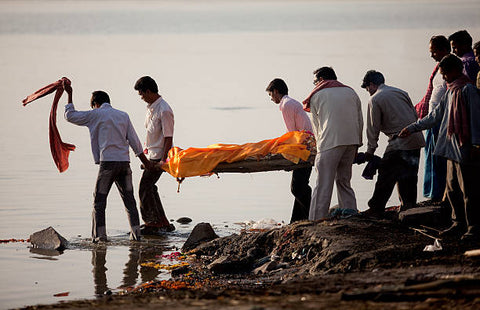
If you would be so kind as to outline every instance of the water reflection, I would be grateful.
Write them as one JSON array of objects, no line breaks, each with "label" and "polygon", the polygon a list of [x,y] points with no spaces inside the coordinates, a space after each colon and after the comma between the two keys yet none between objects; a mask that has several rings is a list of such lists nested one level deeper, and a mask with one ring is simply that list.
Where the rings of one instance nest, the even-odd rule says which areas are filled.
[{"label": "water reflection", "polygon": [[[154,268],[141,266],[142,263],[150,262],[159,258],[165,249],[161,244],[144,244],[132,243],[129,247],[129,251],[128,258],[123,269],[123,277],[121,283],[117,288],[122,289],[135,286],[136,284],[155,280],[160,275],[160,271]],[[96,245],[92,250],[92,270],[94,283],[95,293],[96,296],[101,296],[111,289],[108,285],[107,272],[108,268],[106,268],[108,244]]]},{"label": "water reflection", "polygon": [[39,259],[52,260],[57,260],[59,259],[54,257],[54,256],[58,256],[62,254],[64,252],[50,249],[46,249],[30,247],[30,253],[41,255],[42,256],[31,256],[31,258]]},{"label": "water reflection", "polygon": [[106,263],[106,259],[107,247],[102,245],[95,248],[92,252],[92,260],[93,270],[92,270],[95,289],[95,296],[99,296],[108,290],[106,273],[107,269],[105,265]]}]

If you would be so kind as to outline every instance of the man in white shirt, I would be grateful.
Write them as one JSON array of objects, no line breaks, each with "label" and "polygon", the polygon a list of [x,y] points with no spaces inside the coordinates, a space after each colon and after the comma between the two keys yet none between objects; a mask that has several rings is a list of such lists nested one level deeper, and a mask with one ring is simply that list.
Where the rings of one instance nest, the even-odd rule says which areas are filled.
[{"label": "man in white shirt", "polygon": [[[313,131],[310,119],[307,114],[302,108],[302,104],[288,96],[288,88],[285,82],[281,79],[277,78],[270,82],[266,90],[271,99],[274,103],[278,104],[281,112],[288,132],[293,131],[306,131],[311,132]],[[304,220],[308,219],[311,197],[311,189],[309,185],[309,180],[311,173],[311,167],[292,170],[291,191],[295,198],[291,219],[290,223],[301,220]]]},{"label": "man in white shirt", "polygon": [[[438,139],[439,125],[425,131],[425,136],[426,143],[425,150],[425,159],[423,191],[423,196],[429,198],[433,201],[442,201],[444,195],[446,183],[446,169],[447,163],[445,158],[434,155],[435,144]],[[445,56],[449,54],[451,50],[450,43],[445,36],[440,35],[434,36],[430,39],[429,49],[431,56],[437,63],[430,78],[426,94],[420,102],[415,107],[417,111],[418,118],[422,119],[437,107],[441,100],[447,89],[446,84],[440,73],[438,64]]]},{"label": "man in white shirt", "polygon": [[328,216],[334,183],[336,183],[339,208],[357,210],[355,194],[350,184],[352,173],[352,165],[358,149],[362,144],[363,119],[360,99],[353,89],[337,81],[337,77],[332,67],[323,67],[314,71],[314,90],[304,102],[304,109],[311,112],[314,130],[317,143],[317,154],[315,160],[315,168],[317,172],[317,182],[313,191],[309,217],[310,220],[320,220]]},{"label": "man in white shirt", "polygon": [[107,197],[113,183],[115,182],[125,206],[131,229],[130,240],[140,240],[139,217],[133,192],[132,175],[130,167],[129,150],[129,145],[149,170],[152,166],[143,153],[142,146],[127,113],[112,108],[108,94],[102,91],[96,91],[92,93],[91,103],[92,111],[76,111],[74,106],[71,86],[64,82],[64,88],[68,95],[68,103],[65,107],[65,116],[66,120],[76,125],[89,127],[92,151],[95,163],[100,165],[94,195],[94,207],[92,217],[92,242],[107,241],[105,218],[105,213]]},{"label": "man in white shirt", "polygon": [[[143,101],[147,103],[147,107],[145,125],[147,133],[146,135],[145,150],[147,156],[149,160],[158,166],[167,159],[169,151],[173,144],[174,120],[174,115],[172,110],[168,103],[158,94],[158,87],[155,81],[149,76],[144,76],[137,81],[134,87]],[[156,184],[164,170],[147,170],[143,172],[139,187],[140,205],[140,209],[145,225],[142,229],[142,234],[156,234],[160,232],[171,231],[176,228],[167,219],[162,205]]]}]

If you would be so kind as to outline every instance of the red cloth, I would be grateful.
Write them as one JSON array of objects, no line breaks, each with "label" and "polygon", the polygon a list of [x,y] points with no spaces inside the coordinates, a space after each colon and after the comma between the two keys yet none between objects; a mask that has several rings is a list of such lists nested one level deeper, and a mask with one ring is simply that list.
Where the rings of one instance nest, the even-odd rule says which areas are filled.
[{"label": "red cloth", "polygon": [[68,169],[69,164],[68,160],[69,152],[75,150],[75,145],[66,143],[62,141],[56,125],[56,114],[58,102],[63,93],[63,80],[70,84],[70,80],[65,77],[38,90],[34,93],[28,96],[22,101],[24,106],[33,101],[56,91],[50,113],[49,122],[49,139],[51,152],[56,166],[61,173]]},{"label": "red cloth", "polygon": [[447,136],[457,135],[461,146],[462,145],[470,140],[470,119],[467,111],[467,107],[464,99],[462,95],[462,90],[464,86],[468,84],[472,84],[472,82],[466,75],[462,75],[461,77],[455,80],[451,83],[447,83],[447,87],[452,93],[452,97],[451,108],[448,122],[447,131]]},{"label": "red cloth", "polygon": [[417,114],[418,118],[421,119],[427,115],[428,115],[429,108],[429,104],[433,90],[433,81],[437,72],[438,72],[439,66],[437,63],[430,77],[428,86],[426,94],[419,103],[416,104],[415,107]]},{"label": "red cloth", "polygon": [[306,112],[310,112],[310,101],[312,96],[319,91],[323,89],[329,88],[340,87],[349,87],[336,80],[324,80],[317,85],[315,87],[308,97],[303,101],[303,108]]}]

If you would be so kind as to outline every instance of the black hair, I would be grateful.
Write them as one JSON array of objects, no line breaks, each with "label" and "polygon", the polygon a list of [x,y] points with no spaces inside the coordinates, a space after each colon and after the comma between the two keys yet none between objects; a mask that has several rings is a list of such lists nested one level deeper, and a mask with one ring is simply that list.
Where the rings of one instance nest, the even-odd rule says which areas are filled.
[{"label": "black hair", "polygon": [[317,79],[321,78],[325,80],[337,80],[337,77],[333,68],[329,67],[322,67],[320,68],[315,70],[313,73]]},{"label": "black hair", "polygon": [[288,95],[288,89],[287,85],[284,80],[283,80],[279,78],[276,78],[270,82],[266,89],[267,92],[272,92],[276,89],[280,94],[284,95]]},{"label": "black hair", "polygon": [[476,53],[476,55],[480,55],[480,41],[479,41],[475,43],[473,47],[473,49]]},{"label": "black hair", "polygon": [[451,46],[449,41],[445,36],[441,35],[434,35],[436,36],[432,36],[430,40],[430,44],[435,47],[442,50],[448,51],[449,54],[451,51]]},{"label": "black hair", "polygon": [[460,30],[450,35],[448,39],[450,42],[453,41],[461,45],[464,45],[471,46],[473,41],[472,38],[469,33],[465,30]]},{"label": "black hair", "polygon": [[95,104],[100,106],[104,103],[110,103],[110,99],[108,94],[106,92],[100,90],[92,92],[91,104],[90,102],[92,109],[95,105]]},{"label": "black hair", "polygon": [[385,83],[385,79],[382,73],[374,70],[370,70],[365,74],[361,87],[364,88],[365,88],[371,84],[369,83],[373,83],[373,84],[378,86]]},{"label": "black hair", "polygon": [[463,69],[463,64],[460,58],[455,55],[451,54],[448,54],[440,61],[439,66],[444,72],[450,72],[456,70],[461,72]]},{"label": "black hair", "polygon": [[137,82],[135,84],[134,89],[138,91],[147,92],[145,91],[149,90],[154,93],[158,93],[158,87],[155,81],[149,76],[144,76],[137,80]]}]

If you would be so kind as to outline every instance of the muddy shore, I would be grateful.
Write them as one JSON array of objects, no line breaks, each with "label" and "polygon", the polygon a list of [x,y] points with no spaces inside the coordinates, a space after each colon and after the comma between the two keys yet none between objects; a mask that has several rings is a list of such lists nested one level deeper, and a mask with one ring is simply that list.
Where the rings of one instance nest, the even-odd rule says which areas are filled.
[{"label": "muddy shore", "polygon": [[480,248],[480,244],[462,243],[456,238],[439,240],[442,249],[434,252],[423,251],[425,247],[434,243],[437,232],[446,222],[431,228],[426,228],[420,224],[413,225],[398,221],[395,212],[388,219],[376,219],[359,216],[316,222],[305,221],[266,231],[250,230],[204,243],[188,253],[187,257],[179,258],[179,267],[172,270],[172,278],[167,281],[153,282],[130,288],[119,294],[106,295],[98,299],[63,302],[51,305],[30,306],[23,309],[77,309],[94,307],[98,309],[150,309],[162,307],[173,307],[177,309],[345,309],[480,309],[480,257],[467,257],[465,251]]}]

